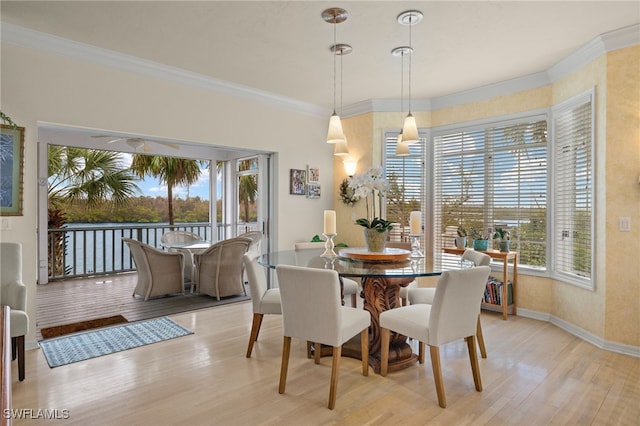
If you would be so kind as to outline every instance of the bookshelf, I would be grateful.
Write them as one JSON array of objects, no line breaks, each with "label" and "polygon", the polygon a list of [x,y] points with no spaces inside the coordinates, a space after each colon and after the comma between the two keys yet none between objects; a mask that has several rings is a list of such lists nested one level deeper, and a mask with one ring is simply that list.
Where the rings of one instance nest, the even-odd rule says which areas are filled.
[{"label": "bookshelf", "polygon": [[[501,252],[497,250],[480,251],[486,254],[492,258],[503,262],[502,291],[502,296],[501,298],[503,303],[499,304],[488,303],[482,302],[482,309],[502,311],[503,320],[508,319],[508,314],[517,315],[516,299],[518,252],[511,251],[509,252]],[[449,254],[462,255],[465,249],[459,248],[447,247],[442,250]],[[509,276],[510,268],[512,271],[513,277],[512,282],[512,304],[504,303],[509,301],[508,288]],[[511,269],[508,265],[511,261]]]}]

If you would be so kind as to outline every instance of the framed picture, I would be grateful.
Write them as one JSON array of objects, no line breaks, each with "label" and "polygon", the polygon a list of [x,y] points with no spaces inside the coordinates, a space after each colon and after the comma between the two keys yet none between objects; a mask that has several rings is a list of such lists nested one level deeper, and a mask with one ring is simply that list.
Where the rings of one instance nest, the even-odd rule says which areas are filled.
[{"label": "framed picture", "polygon": [[308,181],[306,182],[311,183],[319,183],[320,181],[319,172],[319,168],[308,167],[307,171],[308,171],[307,175]]},{"label": "framed picture", "polygon": [[319,184],[309,183],[307,186],[307,195],[306,193],[307,198],[311,199],[315,199],[320,198],[321,192],[321,185]]},{"label": "framed picture", "polygon": [[305,195],[305,190],[306,170],[294,169],[290,169],[290,194],[297,195]]},{"label": "framed picture", "polygon": [[23,168],[24,146],[24,128],[15,126],[5,125],[1,125],[0,134],[0,215],[5,216],[22,216],[23,188]]}]

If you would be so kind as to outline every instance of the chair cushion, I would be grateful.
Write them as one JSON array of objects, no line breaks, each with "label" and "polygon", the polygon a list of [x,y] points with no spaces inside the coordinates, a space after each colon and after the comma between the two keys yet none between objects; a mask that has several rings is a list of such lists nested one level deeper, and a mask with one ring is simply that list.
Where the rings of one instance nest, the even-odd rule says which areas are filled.
[{"label": "chair cushion", "polygon": [[260,302],[260,306],[258,312],[264,314],[281,314],[281,306],[280,289],[268,289],[264,294]]},{"label": "chair cushion", "polygon": [[10,312],[10,337],[14,337],[26,335],[28,331],[28,316],[24,311],[11,309]]},{"label": "chair cushion", "polygon": [[427,304],[432,305],[435,294],[435,287],[431,288],[413,288],[408,291],[408,299],[411,304]]},{"label": "chair cushion", "polygon": [[359,286],[357,282],[355,280],[347,278],[342,278],[343,286],[343,291],[345,295],[357,294],[359,290]]},{"label": "chair cushion", "polygon": [[380,326],[418,340],[422,342],[428,342],[428,334],[429,318],[432,306],[427,304],[410,304],[412,305],[392,309],[382,312],[379,317]]},{"label": "chair cushion", "polygon": [[364,310],[345,306],[341,306],[342,312],[342,326],[341,330],[342,334],[340,344],[341,345],[369,326],[371,321],[371,316],[369,312]]},{"label": "chair cushion", "polygon": [[415,280],[411,282],[406,286],[400,288],[399,293],[399,297],[403,299],[405,299],[408,297],[408,293],[410,288],[416,288],[417,286],[417,281]]}]

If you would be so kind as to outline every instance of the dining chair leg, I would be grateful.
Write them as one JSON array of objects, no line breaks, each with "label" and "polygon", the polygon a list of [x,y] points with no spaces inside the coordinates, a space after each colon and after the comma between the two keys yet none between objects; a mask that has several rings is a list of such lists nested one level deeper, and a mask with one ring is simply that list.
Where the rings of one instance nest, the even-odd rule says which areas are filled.
[{"label": "dining chair leg", "polygon": [[369,330],[367,326],[361,333],[360,339],[361,341],[361,352],[362,362],[363,376],[368,376],[369,368]]},{"label": "dining chair leg", "polygon": [[279,393],[282,394],[285,392],[287,374],[289,358],[291,343],[291,336],[284,336],[281,366],[281,369],[279,385]]},{"label": "dining chair leg", "polygon": [[381,340],[381,362],[380,373],[382,376],[386,376],[388,371],[389,347],[390,341],[390,330],[385,328],[380,328]]},{"label": "dining chair leg", "polygon": [[479,365],[477,356],[476,347],[475,336],[470,336],[465,339],[467,343],[470,360],[471,366],[475,387],[478,392],[482,391],[482,386]]},{"label": "dining chair leg", "polygon": [[439,348],[438,346],[430,346],[430,355],[431,359],[434,378],[438,400],[440,407],[446,408],[446,402],[445,391],[441,367]]},{"label": "dining chair leg", "polygon": [[321,350],[322,346],[320,343],[314,342],[314,360],[315,364],[320,364]]},{"label": "dining chair leg", "polygon": [[483,336],[481,324],[480,319],[480,315],[478,315],[477,324],[477,328],[476,333],[478,344],[482,358],[487,358],[486,350]]},{"label": "dining chair leg", "polygon": [[418,359],[420,364],[424,364],[425,360],[425,343],[421,341],[419,341],[419,355]]},{"label": "dining chair leg", "polygon": [[254,313],[253,318],[252,325],[249,342],[246,355],[247,359],[251,357],[252,349],[255,341],[257,341],[263,317],[263,314],[258,313]]},{"label": "dining chair leg", "polygon": [[11,338],[12,360],[15,360],[17,355],[17,337],[13,337]]},{"label": "dining chair leg", "polygon": [[307,341],[307,358],[310,359],[312,358],[311,352],[312,348],[312,343],[311,341]]},{"label": "dining chair leg", "polygon": [[18,373],[19,381],[23,381],[25,378],[25,336],[23,335],[21,336],[17,336],[16,341],[17,345]]},{"label": "dining chair leg", "polygon": [[356,308],[357,306],[357,294],[353,294],[351,295],[352,307]]},{"label": "dining chair leg", "polygon": [[341,352],[342,346],[333,347],[333,354],[332,367],[329,397],[328,408],[333,410],[335,406],[337,389],[339,369],[340,364]]}]

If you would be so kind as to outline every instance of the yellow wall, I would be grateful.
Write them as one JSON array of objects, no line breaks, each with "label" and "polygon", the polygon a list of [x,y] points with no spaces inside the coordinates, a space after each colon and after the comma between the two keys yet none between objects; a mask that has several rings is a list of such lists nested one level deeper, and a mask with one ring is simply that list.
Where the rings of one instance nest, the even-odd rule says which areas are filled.
[{"label": "yellow wall", "polygon": [[[494,98],[415,115],[421,129],[516,113],[548,108],[594,87],[596,91],[595,205],[596,233],[594,292],[548,278],[520,274],[517,300],[518,307],[543,314],[567,323],[609,342],[640,347],[640,263],[637,256],[640,251],[640,186],[637,181],[640,171],[640,46],[635,46],[605,55],[550,85]],[[400,127],[401,118],[397,113],[371,113],[344,120],[345,129],[368,138],[349,139],[349,149],[359,157],[358,173],[373,164],[381,164],[383,130]],[[364,215],[364,206],[360,202],[353,208],[345,207],[337,195],[335,200],[339,221],[339,230],[348,244],[363,245],[363,240],[351,219],[353,212],[359,217]],[[632,232],[618,232],[618,219],[622,216],[631,216]],[[334,185],[337,189],[344,176],[337,173],[334,179]]]},{"label": "yellow wall", "polygon": [[[606,142],[606,191],[603,195],[605,206],[604,214],[606,262],[605,339],[635,346],[640,345],[640,261],[638,255],[640,251],[640,156],[640,45],[613,52],[607,55]],[[632,232],[619,232],[617,220],[621,217],[631,217]]]}]

